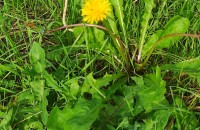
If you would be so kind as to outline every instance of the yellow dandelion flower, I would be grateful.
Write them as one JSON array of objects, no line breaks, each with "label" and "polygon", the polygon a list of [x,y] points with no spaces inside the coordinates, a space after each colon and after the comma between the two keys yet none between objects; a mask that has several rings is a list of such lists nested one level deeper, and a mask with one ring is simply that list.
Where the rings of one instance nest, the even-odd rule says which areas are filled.
[{"label": "yellow dandelion flower", "polygon": [[109,0],[85,0],[85,2],[82,9],[82,16],[84,17],[83,20],[84,21],[91,24],[96,23],[100,22],[98,21],[103,21],[108,16],[110,11],[111,11],[111,8]]}]

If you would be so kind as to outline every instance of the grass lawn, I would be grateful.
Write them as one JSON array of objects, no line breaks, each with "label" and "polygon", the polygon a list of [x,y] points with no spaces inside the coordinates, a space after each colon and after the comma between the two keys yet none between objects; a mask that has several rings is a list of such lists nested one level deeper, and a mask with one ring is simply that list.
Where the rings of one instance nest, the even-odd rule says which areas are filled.
[{"label": "grass lawn", "polygon": [[194,0],[77,0],[0,0],[0,7],[0,124],[0,130],[200,130],[200,30],[200,0]]}]

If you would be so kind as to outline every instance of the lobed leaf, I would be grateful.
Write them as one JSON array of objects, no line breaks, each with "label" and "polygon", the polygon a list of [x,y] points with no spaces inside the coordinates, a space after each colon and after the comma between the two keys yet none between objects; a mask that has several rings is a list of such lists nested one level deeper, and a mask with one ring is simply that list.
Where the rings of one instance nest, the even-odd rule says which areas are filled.
[{"label": "lobed leaf", "polygon": [[[138,86],[138,93],[136,94],[138,98],[138,102],[136,106],[135,112],[137,113],[142,111],[142,108],[146,110],[147,111],[151,111],[152,109],[161,108],[164,106],[168,105],[167,101],[164,95],[166,91],[165,87],[166,85],[165,81],[164,80],[163,81],[160,73],[160,69],[158,66],[156,69],[156,73],[154,74],[148,74],[144,76],[144,83],[141,81],[139,82],[137,88]],[[136,110],[139,109],[141,110]]]},{"label": "lobed leaf", "polygon": [[47,86],[48,86],[55,90],[55,91],[62,92],[62,88],[58,85],[57,81],[52,77],[52,75],[45,71],[44,74],[44,78],[46,82]]}]

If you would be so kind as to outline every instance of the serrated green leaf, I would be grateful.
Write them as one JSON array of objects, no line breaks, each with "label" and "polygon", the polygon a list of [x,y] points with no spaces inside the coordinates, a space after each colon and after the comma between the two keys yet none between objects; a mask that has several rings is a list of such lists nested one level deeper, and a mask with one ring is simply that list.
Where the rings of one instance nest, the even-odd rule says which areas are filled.
[{"label": "serrated green leaf", "polygon": [[52,75],[45,71],[44,74],[44,78],[46,82],[47,85],[56,91],[61,92],[62,92],[62,88],[58,85],[57,81],[53,79],[55,78],[52,77]]},{"label": "serrated green leaf", "polygon": [[144,84],[143,77],[131,77],[132,80],[135,81],[136,85],[140,86],[144,86]]},{"label": "serrated green leaf", "polygon": [[155,111],[152,115],[151,113],[148,118],[144,120],[144,124],[141,124],[141,126],[139,126],[139,130],[164,130],[168,122],[170,115],[171,117],[172,112],[169,110],[159,110]]},{"label": "serrated green leaf", "polygon": [[95,84],[100,87],[109,85],[110,82],[121,77],[122,76],[124,75],[122,73],[114,74],[110,75],[112,74],[108,74],[106,73],[103,77],[96,80]]},{"label": "serrated green leaf", "polygon": [[66,116],[66,113],[63,113],[57,106],[55,107],[54,107],[49,116],[48,123],[47,121],[47,126],[45,126],[49,129],[47,130],[62,130],[60,129],[65,130],[63,123],[64,125],[66,121],[63,120],[68,117],[64,117]]},{"label": "serrated green leaf", "polygon": [[140,59],[142,54],[143,46],[145,42],[146,32],[148,28],[149,25],[148,24],[149,21],[152,17],[152,10],[155,6],[154,0],[144,0],[145,4],[145,11],[142,18],[143,18],[142,22],[141,23],[141,27],[142,27],[140,31],[141,35],[140,36],[139,47],[138,62]]},{"label": "serrated green leaf", "polygon": [[118,126],[117,129],[122,128],[123,129],[124,128],[128,128],[130,124],[129,125],[129,121],[128,117],[124,118],[123,119]]},{"label": "serrated green leaf", "polygon": [[105,98],[105,95],[101,92],[100,88],[101,87],[96,84],[96,81],[93,77],[91,72],[87,77],[84,78],[84,83],[82,87],[81,95],[82,95],[86,92],[89,92],[91,94],[95,94],[93,95],[99,94]]},{"label": "serrated green leaf", "polygon": [[[126,77],[121,77],[123,78],[117,78],[117,81],[116,81],[109,87],[105,93],[106,93],[107,99],[108,99],[118,90],[126,83]],[[126,93],[127,88],[126,90],[125,88],[124,93]],[[129,95],[131,92],[130,90]]]},{"label": "serrated green leaf", "polygon": [[94,80],[93,75],[91,72],[89,75],[84,78],[80,78],[83,79],[84,79],[83,84],[81,87],[79,84],[79,79],[78,77],[71,79],[64,83],[65,85],[69,86],[69,88],[70,94],[74,96],[74,97],[79,96],[76,94],[79,94],[81,92],[82,97],[84,93],[87,92],[94,95],[93,96],[97,95],[95,94],[100,94],[101,96],[105,96],[104,95],[100,89],[102,87],[104,87],[110,84],[110,82],[114,80],[119,78],[120,77],[124,75],[122,73],[110,75],[111,74],[106,74],[101,78],[95,79]]},{"label": "serrated green leaf", "polygon": [[103,90],[100,90],[101,87],[109,85],[110,82],[114,80],[119,78],[120,77],[124,75],[121,73],[113,75],[105,74],[104,77],[98,79],[94,79],[92,73],[91,73],[84,79],[84,83],[82,87],[82,93],[81,91],[82,95],[84,92],[88,92],[94,95],[99,94],[103,97],[105,98],[105,96],[103,92],[101,91]]},{"label": "serrated green leaf", "polygon": [[137,107],[142,107],[147,111],[151,111],[153,109],[157,108],[161,108],[165,105],[169,105],[164,103],[167,103],[166,99],[164,95],[166,91],[165,87],[166,85],[165,81],[161,79],[163,78],[161,77],[160,73],[160,70],[158,66],[156,69],[156,74],[148,74],[144,76],[144,85],[146,86],[138,86],[138,91],[137,95],[138,99],[138,103]]},{"label": "serrated green leaf", "polygon": [[88,100],[80,99],[79,99],[74,108],[65,107],[62,111],[57,107],[56,107],[51,111],[47,125],[48,130],[89,130],[92,124],[96,119],[98,116],[99,111],[101,108],[101,103],[99,100],[95,99]]}]

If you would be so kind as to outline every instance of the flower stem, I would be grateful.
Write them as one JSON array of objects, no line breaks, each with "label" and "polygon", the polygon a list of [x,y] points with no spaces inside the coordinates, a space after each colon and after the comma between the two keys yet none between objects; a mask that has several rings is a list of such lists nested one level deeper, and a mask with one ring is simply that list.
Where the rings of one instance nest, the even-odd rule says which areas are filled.
[{"label": "flower stem", "polygon": [[126,49],[126,47],[119,37],[117,35],[113,35],[115,34],[110,30],[110,28],[106,26],[107,24],[106,25],[104,21],[103,24],[105,26],[107,31],[110,35],[118,51],[122,57],[125,62],[126,66],[126,69],[129,70],[131,69],[131,64],[130,59],[131,59],[129,54],[128,53],[128,49]]}]

